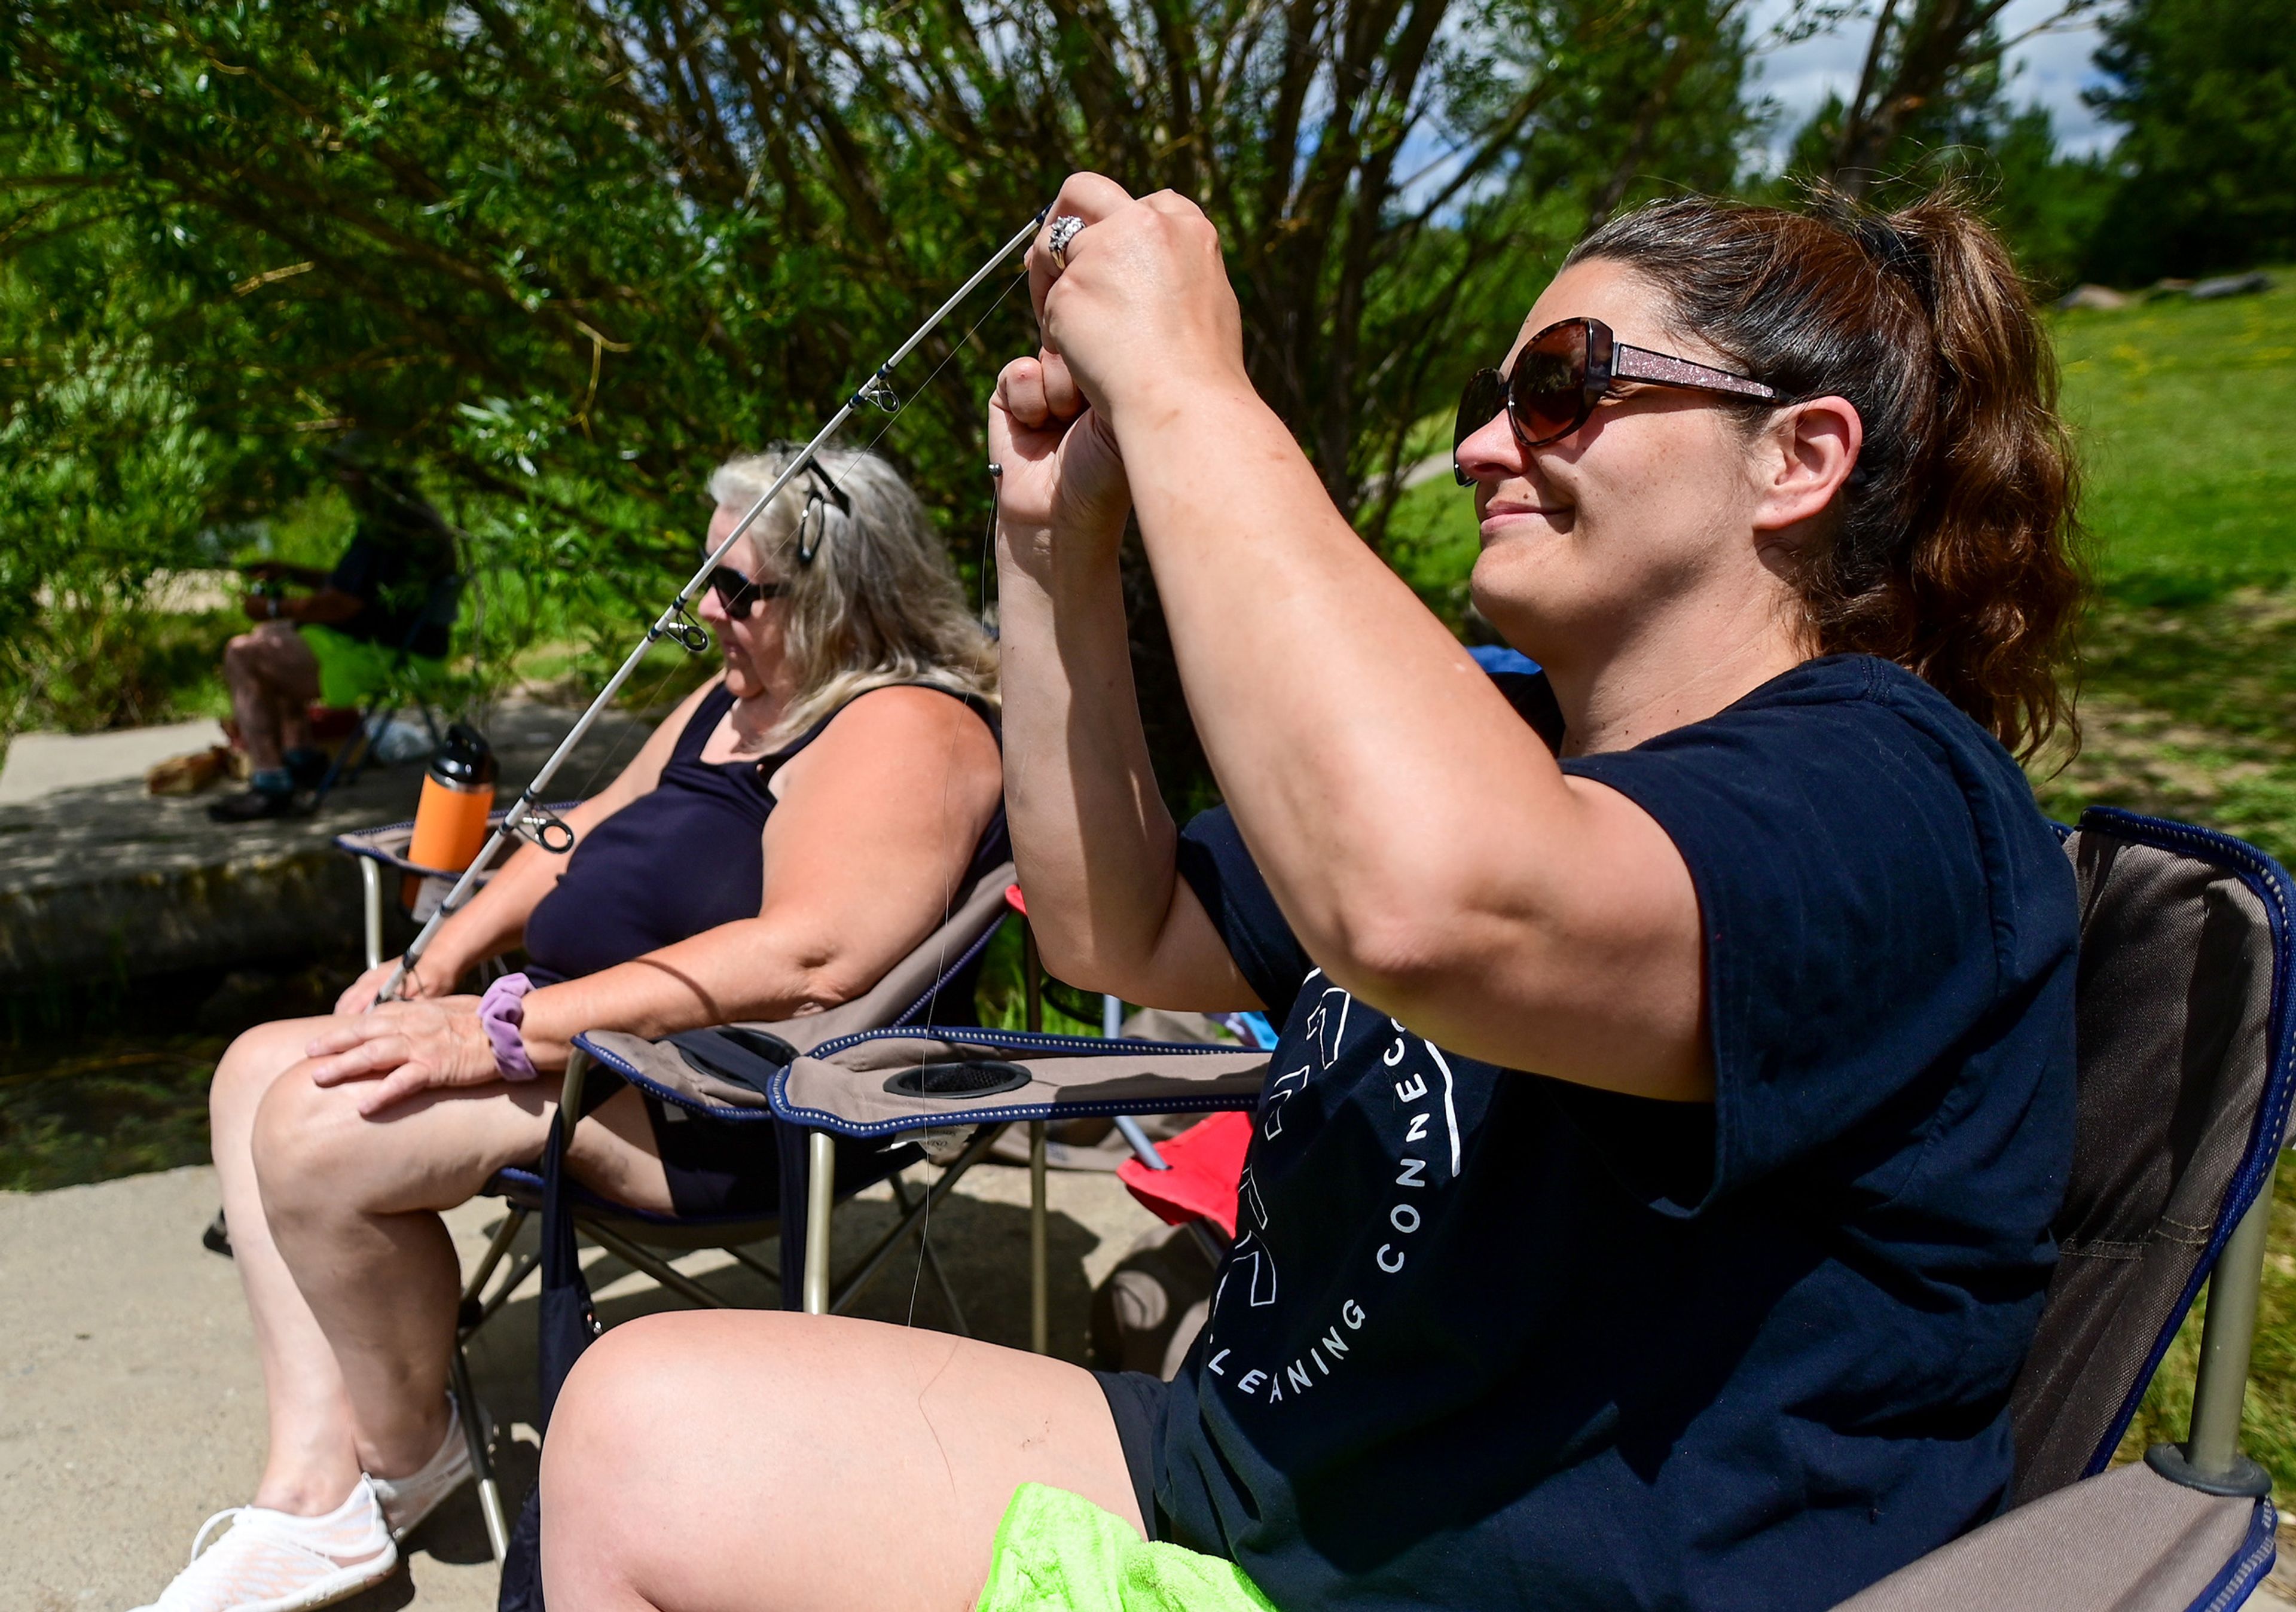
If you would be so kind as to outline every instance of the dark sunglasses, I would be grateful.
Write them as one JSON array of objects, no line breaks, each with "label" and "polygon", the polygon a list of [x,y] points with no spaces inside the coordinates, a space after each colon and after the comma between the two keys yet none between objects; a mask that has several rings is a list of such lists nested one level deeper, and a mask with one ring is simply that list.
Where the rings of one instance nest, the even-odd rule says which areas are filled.
[{"label": "dark sunglasses", "polygon": [[785,581],[757,582],[735,569],[721,564],[712,569],[707,584],[717,595],[727,616],[734,620],[746,620],[758,601],[782,597],[791,585]]},{"label": "dark sunglasses", "polygon": [[1455,426],[1454,475],[1462,487],[1474,483],[1457,463],[1457,453],[1466,439],[1504,410],[1520,445],[1527,450],[1557,441],[1582,427],[1614,381],[1627,380],[1780,402],[1781,393],[1750,378],[1620,342],[1603,321],[1581,316],[1562,321],[1538,331],[1519,352],[1511,373],[1488,368],[1475,372],[1464,389]]}]

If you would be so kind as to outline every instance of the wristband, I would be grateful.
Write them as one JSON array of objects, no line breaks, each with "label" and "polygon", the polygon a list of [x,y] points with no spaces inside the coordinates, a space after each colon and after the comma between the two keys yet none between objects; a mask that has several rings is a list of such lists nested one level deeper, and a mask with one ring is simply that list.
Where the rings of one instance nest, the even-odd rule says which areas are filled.
[{"label": "wristband", "polygon": [[533,986],[527,974],[512,973],[495,981],[483,994],[478,1011],[479,1021],[492,1048],[498,1074],[507,1082],[521,1082],[536,1078],[538,1073],[522,1042],[523,998]]}]

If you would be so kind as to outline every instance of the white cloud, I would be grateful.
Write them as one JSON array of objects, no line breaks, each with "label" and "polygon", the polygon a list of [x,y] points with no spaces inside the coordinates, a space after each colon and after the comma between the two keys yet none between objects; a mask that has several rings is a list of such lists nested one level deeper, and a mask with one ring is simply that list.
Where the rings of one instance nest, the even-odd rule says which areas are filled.
[{"label": "white cloud", "polygon": [[[2102,37],[2093,20],[2083,27],[2038,34],[2010,51],[2010,101],[2021,106],[2037,102],[2049,110],[2061,149],[2080,154],[2110,149],[2120,135],[2117,127],[2102,121],[2080,100],[2081,92],[2101,79],[2091,60]],[[1794,133],[1833,92],[1847,95],[1854,89],[1872,27],[1871,19],[1857,19],[1838,30],[1759,55],[1753,65],[1751,92],[1775,98],[1784,112],[1772,135],[1769,166],[1780,166]],[[2061,0],[2011,0],[2000,18],[2003,33],[2012,37],[2039,23],[2060,8]],[[1757,41],[1792,10],[1795,0],[1757,0],[1750,15],[1751,35]]]}]

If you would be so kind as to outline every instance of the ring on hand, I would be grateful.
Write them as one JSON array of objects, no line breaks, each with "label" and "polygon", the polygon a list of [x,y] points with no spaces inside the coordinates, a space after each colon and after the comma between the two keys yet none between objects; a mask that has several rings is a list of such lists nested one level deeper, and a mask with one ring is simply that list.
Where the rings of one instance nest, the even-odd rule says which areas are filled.
[{"label": "ring on hand", "polygon": [[1047,251],[1057,269],[1064,271],[1066,266],[1066,250],[1077,234],[1086,227],[1086,221],[1074,215],[1063,215],[1052,220],[1047,240]]}]

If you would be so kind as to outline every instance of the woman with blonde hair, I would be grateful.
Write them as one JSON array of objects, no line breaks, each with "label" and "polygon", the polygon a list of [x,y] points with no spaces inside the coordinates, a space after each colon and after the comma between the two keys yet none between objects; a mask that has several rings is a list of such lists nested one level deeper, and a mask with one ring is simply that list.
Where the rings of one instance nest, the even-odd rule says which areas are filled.
[{"label": "woman with blonde hair", "polygon": [[[472,1197],[498,1168],[533,1161],[543,1149],[562,1070],[575,1034],[610,1027],[656,1036],[734,1019],[783,1019],[852,999],[931,933],[971,871],[1002,842],[994,653],[915,495],[886,462],[868,454],[828,452],[727,552],[697,607],[724,651],[725,671],[682,703],[609,788],[564,814],[578,838],[570,857],[524,847],[435,937],[400,1002],[369,1007],[391,962],[347,989],[332,1018],[271,1023],[239,1037],[219,1064],[210,1097],[214,1156],[264,1365],[270,1455],[250,1506],[160,1597],[162,1612],[260,1612],[328,1605],[390,1575],[401,1538],[469,1475],[446,1387],[458,1300],[458,1263],[439,1213]],[[665,1125],[660,1109],[625,1088],[574,1126],[566,1158],[577,1180],[638,1209],[692,1215],[745,1210],[766,1190],[711,1154],[706,1126]],[[711,477],[713,550],[787,462],[780,452],[731,460]],[[528,964],[480,998],[454,993],[478,962],[523,946]]]}]

